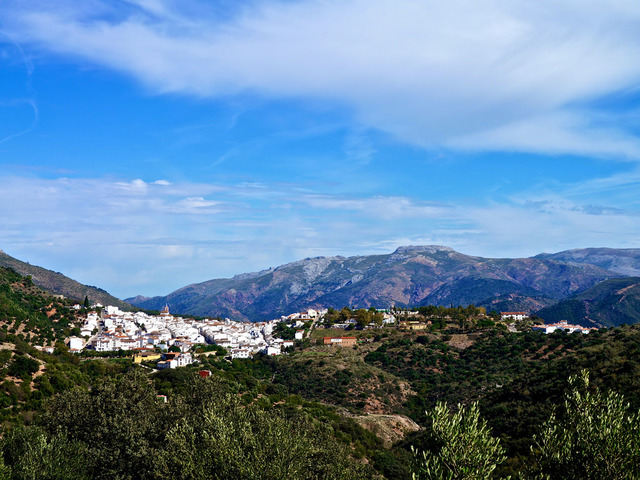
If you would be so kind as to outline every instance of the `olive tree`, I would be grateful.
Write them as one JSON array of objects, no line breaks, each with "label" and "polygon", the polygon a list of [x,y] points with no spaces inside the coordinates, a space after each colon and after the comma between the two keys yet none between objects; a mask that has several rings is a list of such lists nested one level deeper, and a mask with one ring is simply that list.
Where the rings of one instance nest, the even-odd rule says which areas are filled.
[{"label": "olive tree", "polygon": [[220,394],[213,401],[208,402],[195,409],[191,406],[185,416],[170,428],[167,435],[164,452],[157,459],[158,474],[179,480],[258,479],[262,480],[361,479],[371,478],[371,470],[353,460],[349,448],[335,439],[330,428],[300,415],[287,416],[276,410],[265,411],[254,405],[243,406],[236,395]]},{"label": "olive tree", "polygon": [[640,416],[638,412],[632,412],[629,405],[621,394],[613,392],[605,393],[598,389],[589,389],[589,373],[584,369],[579,375],[570,377],[569,382],[570,389],[565,395],[563,409],[559,412],[555,411],[544,425],[540,434],[535,437],[535,444],[531,449],[536,461],[532,475],[535,478],[579,480],[600,479],[605,478],[609,480],[636,479],[640,478]]},{"label": "olive tree", "polygon": [[413,479],[454,480],[483,480],[489,478],[498,464],[505,460],[504,451],[498,439],[491,436],[488,425],[479,415],[478,403],[474,403],[468,408],[459,404],[456,412],[452,412],[446,403],[439,402],[432,412],[428,414],[432,422],[430,434],[433,448],[419,453],[414,450],[416,457],[416,464],[413,475]]}]

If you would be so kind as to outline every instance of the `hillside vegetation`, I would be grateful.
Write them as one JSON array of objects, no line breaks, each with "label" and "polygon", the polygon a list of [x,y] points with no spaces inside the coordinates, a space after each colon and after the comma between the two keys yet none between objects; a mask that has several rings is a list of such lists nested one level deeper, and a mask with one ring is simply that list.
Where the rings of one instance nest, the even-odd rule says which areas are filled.
[{"label": "hillside vegetation", "polygon": [[[579,428],[566,405],[575,405],[577,392],[596,423],[601,406],[613,401],[612,413],[629,403],[627,415],[635,415],[640,407],[640,326],[623,326],[582,335],[558,332],[550,335],[530,331],[530,323],[518,324],[516,333],[479,307],[423,307],[407,318],[422,322],[422,331],[403,330],[397,326],[350,330],[346,334],[357,338],[356,347],[325,346],[322,337],[346,335],[342,329],[317,327],[286,356],[229,360],[219,355],[198,355],[199,364],[173,370],[154,371],[127,358],[95,358],[70,354],[61,340],[72,331],[75,319],[64,314],[62,324],[47,316],[52,306],[64,313],[65,303],[50,297],[15,272],[0,269],[0,315],[5,319],[0,334],[3,388],[0,398],[4,431],[0,445],[0,478],[156,478],[163,476],[186,478],[385,478],[389,479],[426,478],[448,466],[437,462],[448,443],[479,438],[491,453],[490,478],[539,478],[601,478],[552,461],[557,438],[570,447],[569,458],[580,459],[590,444],[611,447],[609,438],[575,436],[572,429]],[[33,344],[51,339],[56,350],[51,355],[37,350]],[[590,372],[588,385],[570,384],[570,377],[584,371]],[[482,435],[465,430],[467,424],[484,429]],[[203,368],[213,372],[206,380],[196,373]],[[15,321],[22,315],[21,325],[32,326],[19,332]],[[623,403],[608,395],[611,391],[623,396]],[[462,451],[473,452],[477,444],[471,443]],[[585,459],[571,464],[589,466]],[[335,311],[336,317],[351,310]],[[350,311],[357,318],[365,314]]]}]

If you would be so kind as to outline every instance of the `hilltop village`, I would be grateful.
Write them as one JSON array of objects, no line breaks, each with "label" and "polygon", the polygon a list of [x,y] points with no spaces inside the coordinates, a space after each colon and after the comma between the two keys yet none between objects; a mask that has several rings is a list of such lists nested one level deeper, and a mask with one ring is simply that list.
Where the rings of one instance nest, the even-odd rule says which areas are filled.
[{"label": "hilltop village", "polygon": [[152,315],[142,312],[125,312],[114,306],[107,306],[102,309],[100,314],[94,311],[88,313],[81,329],[79,337],[71,337],[68,343],[70,352],[75,353],[88,349],[98,352],[127,351],[143,356],[158,349],[177,353],[175,359],[181,359],[169,367],[186,365],[192,362],[189,352],[196,346],[214,344],[226,349],[232,358],[248,358],[257,352],[269,355],[280,355],[284,348],[293,346],[293,340],[285,340],[272,335],[277,324],[284,321],[302,326],[301,319],[313,320],[327,312],[312,310],[302,313],[297,313],[275,320],[252,323],[239,322],[230,320],[206,319],[199,320],[172,315],[166,305],[159,315]]},{"label": "hilltop village", "polygon": [[[272,320],[252,323],[233,321],[229,319],[195,319],[172,315],[166,305],[158,316],[142,312],[125,312],[114,306],[100,307],[87,313],[80,331],[80,336],[69,337],[68,342],[69,352],[93,351],[97,353],[122,351],[131,353],[137,361],[158,359],[157,369],[174,368],[193,363],[192,353],[196,348],[214,345],[222,347],[230,359],[249,358],[258,353],[271,356],[285,354],[285,349],[293,347],[295,342],[308,337],[317,323],[328,328],[348,330],[370,328],[379,328],[395,325],[402,330],[424,330],[432,327],[432,321],[426,318],[427,310],[420,311],[358,310],[351,315],[331,309],[316,310],[310,309],[304,312],[298,312]],[[531,330],[550,333],[558,329],[588,333],[591,329],[564,323],[555,325],[530,325]],[[503,312],[498,318],[512,331],[516,331],[515,322],[522,322],[530,319],[525,312]],[[355,342],[355,337],[349,336],[323,337],[323,345],[352,346]],[[484,317],[484,312],[472,312]]]}]

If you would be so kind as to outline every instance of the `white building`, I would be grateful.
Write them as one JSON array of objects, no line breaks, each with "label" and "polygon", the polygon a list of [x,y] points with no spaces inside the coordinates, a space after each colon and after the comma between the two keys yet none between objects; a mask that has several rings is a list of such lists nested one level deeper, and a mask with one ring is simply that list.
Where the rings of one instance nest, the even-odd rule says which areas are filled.
[{"label": "white building", "polygon": [[82,338],[76,337],[70,337],[68,346],[70,350],[82,350],[84,347],[84,341]]},{"label": "white building", "polygon": [[157,368],[160,369],[172,368],[176,368],[188,365],[193,363],[193,359],[190,353],[168,353],[163,355],[165,360],[157,362]]},{"label": "white building", "polygon": [[231,352],[231,358],[234,359],[246,359],[251,357],[252,353],[250,349],[246,348],[233,348]]},{"label": "white building", "polygon": [[517,321],[521,321],[527,318],[528,318],[528,314],[525,312],[501,312],[501,320],[503,321],[510,320]]},{"label": "white building", "polygon": [[588,334],[590,331],[599,330],[594,327],[585,327],[577,325],[573,325],[569,324],[564,320],[559,322],[554,324],[538,325],[532,327],[532,330],[537,331],[542,331],[546,334],[550,334],[557,330],[563,330],[569,333],[572,333],[578,331],[584,334]]},{"label": "white building", "polygon": [[273,346],[269,345],[264,349],[264,353],[267,355],[272,356],[280,355],[281,353],[281,349],[277,346]]}]

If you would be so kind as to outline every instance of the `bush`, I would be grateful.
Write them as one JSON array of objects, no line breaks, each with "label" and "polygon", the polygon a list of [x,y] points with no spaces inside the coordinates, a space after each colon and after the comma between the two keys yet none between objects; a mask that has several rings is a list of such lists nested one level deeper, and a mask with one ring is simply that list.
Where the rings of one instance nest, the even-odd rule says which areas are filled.
[{"label": "bush", "polygon": [[20,378],[27,376],[30,376],[35,373],[39,370],[39,362],[29,357],[22,355],[20,355],[13,361],[8,370],[9,375]]}]

